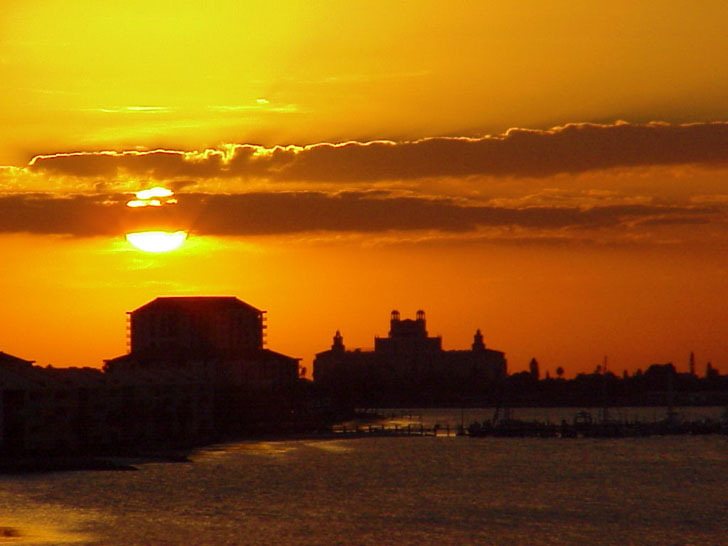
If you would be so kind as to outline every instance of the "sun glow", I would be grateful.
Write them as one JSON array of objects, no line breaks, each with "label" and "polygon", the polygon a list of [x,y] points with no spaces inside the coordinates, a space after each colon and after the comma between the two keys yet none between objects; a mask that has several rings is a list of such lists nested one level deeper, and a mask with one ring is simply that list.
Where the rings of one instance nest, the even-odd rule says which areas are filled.
[{"label": "sun glow", "polygon": [[183,244],[187,237],[187,232],[183,231],[170,232],[158,231],[130,233],[126,235],[127,241],[136,248],[145,252],[160,253],[176,250]]},{"label": "sun glow", "polygon": [[[166,188],[160,187],[155,187],[150,189],[141,191],[134,193],[137,199],[127,202],[127,206],[133,208],[137,208],[150,206],[155,207],[160,207],[164,204],[170,205],[177,204],[177,199],[173,197],[174,192]],[[167,198],[163,202],[160,198]]]},{"label": "sun glow", "polygon": [[138,199],[145,200],[157,197],[170,197],[174,194],[172,191],[166,188],[160,187],[155,187],[150,189],[140,191],[135,194]]}]

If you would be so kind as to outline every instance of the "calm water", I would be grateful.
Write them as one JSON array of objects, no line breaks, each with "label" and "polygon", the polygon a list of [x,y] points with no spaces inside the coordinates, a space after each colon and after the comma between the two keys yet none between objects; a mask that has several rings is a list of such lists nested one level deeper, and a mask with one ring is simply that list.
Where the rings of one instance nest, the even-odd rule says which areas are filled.
[{"label": "calm water", "polygon": [[[236,443],[199,450],[191,463],[143,464],[138,472],[75,472],[33,476],[0,476],[0,526],[14,527],[23,535],[18,538],[0,538],[0,544],[203,544],[372,544],[493,544],[502,545],[591,544],[728,545],[728,438],[716,435],[700,437],[665,437],[622,439],[512,439],[449,437],[377,438]],[[460,412],[420,412],[416,419],[459,422]]]}]

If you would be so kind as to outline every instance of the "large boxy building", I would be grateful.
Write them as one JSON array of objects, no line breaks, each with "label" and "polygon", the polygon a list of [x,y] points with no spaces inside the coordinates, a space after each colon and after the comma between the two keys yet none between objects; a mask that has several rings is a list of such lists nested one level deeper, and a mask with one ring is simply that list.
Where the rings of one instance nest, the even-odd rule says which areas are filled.
[{"label": "large boxy building", "polygon": [[291,389],[298,378],[299,360],[265,348],[265,312],[235,298],[237,297],[159,297],[129,313],[130,353],[104,362],[107,372],[140,369],[176,369],[210,374],[220,383],[233,386],[242,386],[256,391],[265,390],[281,391]]},{"label": "large boxy building", "polygon": [[452,399],[462,395],[474,395],[491,387],[507,375],[507,363],[503,352],[486,348],[480,330],[475,331],[473,343],[470,350],[443,350],[441,337],[429,337],[426,327],[425,311],[417,311],[415,319],[402,319],[397,310],[391,312],[389,333],[387,337],[375,337],[373,350],[346,350],[340,331],[336,332],[331,349],[317,354],[314,363],[314,383],[325,391],[346,395],[362,402],[384,401],[422,402]]},{"label": "large boxy building", "polygon": [[135,354],[147,353],[164,353],[170,351],[181,351],[190,356],[241,357],[262,350],[264,345],[265,313],[235,297],[160,297],[128,313],[130,334],[131,352]]}]

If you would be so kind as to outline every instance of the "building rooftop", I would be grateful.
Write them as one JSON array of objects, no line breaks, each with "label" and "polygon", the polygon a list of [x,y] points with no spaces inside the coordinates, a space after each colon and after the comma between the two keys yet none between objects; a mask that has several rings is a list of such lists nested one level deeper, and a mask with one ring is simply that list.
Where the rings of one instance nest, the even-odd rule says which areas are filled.
[{"label": "building rooftop", "polygon": [[259,313],[265,312],[248,304],[233,296],[183,296],[181,297],[158,297],[152,301],[134,310],[130,313],[135,313],[142,310],[151,309],[186,310],[198,312],[205,310],[240,309],[241,308]]},{"label": "building rooftop", "polygon": [[14,356],[4,352],[0,350],[0,364],[19,364],[26,365],[33,364],[34,361],[25,360]]}]

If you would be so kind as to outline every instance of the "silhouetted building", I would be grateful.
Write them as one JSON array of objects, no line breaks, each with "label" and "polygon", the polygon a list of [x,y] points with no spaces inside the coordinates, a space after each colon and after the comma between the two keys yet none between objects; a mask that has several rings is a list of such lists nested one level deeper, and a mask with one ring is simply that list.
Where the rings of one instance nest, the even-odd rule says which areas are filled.
[{"label": "silhouetted building", "polygon": [[30,361],[19,358],[4,352],[0,351],[0,366],[4,367],[8,366],[24,368],[34,363],[34,361]]},{"label": "silhouetted building", "polygon": [[89,368],[61,368],[35,366],[32,362],[0,353],[0,454],[115,452],[125,449],[158,446],[190,446],[212,438],[215,431],[213,385],[202,381],[194,374],[176,371],[150,370],[104,374],[101,370]]},{"label": "silhouetted building", "polygon": [[155,352],[161,354],[171,351],[183,351],[187,356],[218,357],[244,357],[263,349],[265,325],[264,312],[234,297],[159,297],[128,314],[131,339],[131,353]]},{"label": "silhouetted building", "polygon": [[123,370],[152,369],[176,369],[199,373],[219,384],[245,388],[252,391],[283,392],[292,389],[298,378],[299,360],[264,348],[264,335],[265,327],[264,312],[234,297],[160,297],[129,313],[130,354],[105,361],[105,370],[112,373]]},{"label": "silhouetted building", "polygon": [[296,403],[294,399],[299,375],[299,359],[264,348],[264,312],[234,297],[160,297],[129,313],[130,353],[104,362],[104,370],[111,376],[119,374],[135,374],[141,371],[174,372],[194,375],[200,383],[211,385],[214,393],[214,423],[218,431],[233,431],[289,419]]},{"label": "silhouetted building", "polygon": [[264,348],[264,312],[233,297],[192,297],[188,298],[159,298],[129,313],[131,353],[106,361],[104,369],[39,367],[29,361],[0,352],[0,454],[115,451],[142,447],[194,445],[235,432],[256,429],[270,430],[287,422],[296,408],[295,394],[298,381],[299,360]]},{"label": "silhouetted building", "polygon": [[532,358],[529,364],[529,372],[533,379],[537,381],[540,379],[540,373],[538,361],[534,358]]},{"label": "silhouetted building", "polygon": [[314,382],[321,389],[339,397],[350,397],[356,403],[443,402],[454,401],[463,397],[475,397],[489,389],[506,375],[507,367],[503,352],[485,348],[481,331],[476,330],[471,350],[443,350],[441,338],[428,336],[424,310],[417,311],[415,319],[402,319],[396,310],[391,313],[389,335],[385,338],[375,337],[374,351],[354,350],[346,351],[340,331],[336,332],[331,349],[317,354],[314,363]]}]

